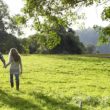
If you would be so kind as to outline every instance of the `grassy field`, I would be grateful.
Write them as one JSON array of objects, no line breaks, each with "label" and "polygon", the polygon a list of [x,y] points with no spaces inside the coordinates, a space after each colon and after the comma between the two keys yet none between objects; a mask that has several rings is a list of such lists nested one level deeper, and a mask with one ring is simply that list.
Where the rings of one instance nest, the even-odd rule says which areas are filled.
[{"label": "grassy field", "polygon": [[[0,110],[80,110],[81,106],[83,110],[110,110],[110,59],[108,58],[92,57],[73,55],[28,55],[26,56],[22,56],[23,64],[23,73],[20,77],[20,91],[16,91],[15,86],[12,90],[10,87],[9,80],[9,67],[6,69],[2,68],[2,64],[0,61]],[[4,57],[7,59],[7,56]]]}]

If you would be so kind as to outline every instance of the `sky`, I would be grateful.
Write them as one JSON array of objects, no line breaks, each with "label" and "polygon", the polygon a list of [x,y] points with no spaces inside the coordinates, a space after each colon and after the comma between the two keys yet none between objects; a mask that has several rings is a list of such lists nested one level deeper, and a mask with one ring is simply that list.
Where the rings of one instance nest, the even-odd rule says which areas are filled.
[{"label": "sky", "polygon": [[[87,8],[80,8],[76,11],[78,11],[78,13],[83,13],[84,12],[86,16],[86,20],[84,21],[85,23],[85,28],[92,27],[95,25],[104,26],[105,26],[109,23],[108,22],[102,21],[101,16],[100,18],[101,14],[101,13],[103,9],[103,8],[106,4],[99,4],[98,6],[94,4],[94,5]],[[21,0],[3,0],[8,6],[9,7],[10,15],[13,15],[21,13],[20,12],[21,8],[23,8],[24,4],[23,6],[23,1]],[[26,32],[25,35],[26,36],[30,35],[36,32],[33,30],[29,30],[31,29],[27,28],[23,30]],[[110,5],[110,2],[110,1],[109,0],[106,1],[109,1],[109,2],[106,3],[108,4],[106,5]],[[78,27],[76,26],[73,27],[76,29],[78,29]]]},{"label": "sky", "polygon": [[20,13],[21,7],[22,9],[24,5],[22,0],[2,0],[8,5],[11,16],[12,15],[14,15]]}]

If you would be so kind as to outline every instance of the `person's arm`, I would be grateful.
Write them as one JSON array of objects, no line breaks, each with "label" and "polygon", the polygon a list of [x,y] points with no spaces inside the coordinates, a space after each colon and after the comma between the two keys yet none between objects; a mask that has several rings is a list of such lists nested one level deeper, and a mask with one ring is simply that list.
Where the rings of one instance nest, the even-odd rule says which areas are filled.
[{"label": "person's arm", "polygon": [[5,66],[5,68],[11,64],[9,61]]},{"label": "person's arm", "polygon": [[20,67],[21,71],[20,71],[22,75],[22,62],[20,57]]},{"label": "person's arm", "polygon": [[3,58],[1,58],[1,60],[4,66],[5,66],[5,59]]},{"label": "person's arm", "polygon": [[5,60],[2,54],[0,52],[0,58],[5,68],[6,63],[5,65]]},{"label": "person's arm", "polygon": [[9,55],[9,60],[7,64],[5,64],[5,68],[11,64],[12,60],[12,59]]}]

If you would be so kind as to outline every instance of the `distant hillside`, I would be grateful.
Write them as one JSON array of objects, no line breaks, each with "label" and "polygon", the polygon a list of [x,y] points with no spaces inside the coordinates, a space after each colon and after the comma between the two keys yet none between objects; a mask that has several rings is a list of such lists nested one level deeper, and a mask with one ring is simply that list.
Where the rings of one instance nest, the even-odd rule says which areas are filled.
[{"label": "distant hillside", "polygon": [[88,28],[88,29],[81,30],[77,30],[77,34],[79,35],[80,41],[84,43],[84,45],[86,45],[91,44],[96,46],[96,50],[97,50],[101,53],[110,53],[110,45],[107,45],[97,46],[98,36],[99,36],[97,32],[93,29],[92,28]]}]

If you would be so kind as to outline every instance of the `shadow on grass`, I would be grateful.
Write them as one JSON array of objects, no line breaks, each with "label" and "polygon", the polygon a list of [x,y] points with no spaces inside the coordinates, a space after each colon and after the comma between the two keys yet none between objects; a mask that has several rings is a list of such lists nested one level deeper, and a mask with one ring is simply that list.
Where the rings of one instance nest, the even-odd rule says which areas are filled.
[{"label": "shadow on grass", "polygon": [[85,108],[81,109],[81,108],[73,104],[69,104],[67,103],[67,99],[63,100],[57,100],[51,97],[52,96],[47,96],[41,93],[31,93],[31,95],[32,95],[37,99],[39,99],[42,103],[42,104],[48,108],[48,110],[58,110],[56,109],[60,110],[58,109],[63,110],[87,110]]},{"label": "shadow on grass", "polygon": [[10,95],[7,93],[1,90],[0,91],[0,102],[4,103],[4,107],[5,105],[11,107],[9,108],[14,108],[16,110],[42,110],[42,108],[38,106],[37,105],[32,103],[31,101],[18,97]]}]

